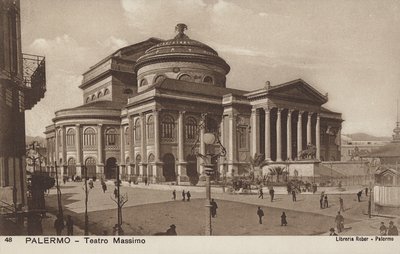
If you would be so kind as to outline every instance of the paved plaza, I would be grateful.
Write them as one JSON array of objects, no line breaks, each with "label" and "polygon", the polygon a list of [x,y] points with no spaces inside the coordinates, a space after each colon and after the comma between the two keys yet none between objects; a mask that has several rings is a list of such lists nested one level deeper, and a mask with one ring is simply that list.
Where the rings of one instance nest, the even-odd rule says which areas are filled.
[{"label": "paved plaza", "polygon": [[[362,202],[358,202],[355,193],[340,194],[328,194],[329,207],[325,209],[320,209],[319,202],[320,194],[302,194],[297,196],[297,202],[292,202],[292,195],[282,194],[276,195],[273,203],[268,194],[264,194],[264,199],[259,199],[257,195],[230,194],[219,191],[213,191],[213,196],[219,205],[217,217],[213,219],[213,235],[326,235],[330,227],[334,227],[334,222],[339,206],[339,195],[344,199],[344,205],[345,231],[340,235],[377,235],[380,221],[385,221],[387,225],[390,219],[399,225],[400,219],[376,217],[369,219],[367,215],[368,197],[362,196]],[[176,186],[138,185],[134,186],[125,186],[121,187],[121,194],[128,195],[128,200],[123,209],[123,227],[125,234],[134,235],[151,235],[157,232],[164,231],[172,224],[176,224],[178,235],[204,235],[205,209],[204,188]],[[112,234],[112,228],[117,220],[116,203],[112,200],[114,187],[110,182],[107,190],[104,194],[99,182],[95,182],[94,188],[90,190],[88,207],[91,234],[101,235],[106,230],[108,234]],[[69,182],[62,186],[64,212],[73,216],[77,227],[76,234],[81,234],[84,223],[84,194],[83,183]],[[57,199],[53,188],[46,198],[47,206],[53,214],[57,212]],[[190,189],[193,199],[189,202],[182,202],[181,192],[183,188]],[[263,225],[258,224],[258,219],[256,214],[257,206],[261,206],[265,214]],[[284,210],[288,221],[288,227],[280,227],[280,216]],[[172,189],[177,190],[177,201],[172,200]],[[43,223],[50,223],[53,219],[46,219]]]}]

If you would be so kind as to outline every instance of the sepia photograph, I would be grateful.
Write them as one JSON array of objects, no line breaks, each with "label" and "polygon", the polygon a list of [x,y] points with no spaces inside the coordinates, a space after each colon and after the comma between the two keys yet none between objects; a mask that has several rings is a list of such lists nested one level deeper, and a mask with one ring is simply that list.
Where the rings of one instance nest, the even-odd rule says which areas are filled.
[{"label": "sepia photograph", "polygon": [[381,242],[382,253],[399,251],[400,199],[400,1],[396,0],[322,0],[96,0],[0,0],[0,225],[1,247],[20,239],[25,244],[69,244],[73,241],[88,244],[135,245],[171,241],[186,241],[181,236],[194,236],[201,240],[203,236],[246,237],[257,236],[260,241],[287,236],[286,246],[303,236],[339,244],[343,242]]}]

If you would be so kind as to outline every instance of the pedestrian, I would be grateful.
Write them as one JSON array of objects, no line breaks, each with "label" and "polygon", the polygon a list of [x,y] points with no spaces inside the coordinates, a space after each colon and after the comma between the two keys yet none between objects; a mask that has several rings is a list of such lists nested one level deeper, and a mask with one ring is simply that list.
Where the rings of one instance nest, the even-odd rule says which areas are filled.
[{"label": "pedestrian", "polygon": [[335,234],[335,229],[334,228],[330,228],[330,234],[328,235],[333,236],[337,236],[336,232]]},{"label": "pedestrian", "polygon": [[117,200],[118,196],[118,190],[116,187],[114,190],[114,196]]},{"label": "pedestrian", "polygon": [[296,191],[294,188],[292,191],[292,201],[295,202],[296,202]]},{"label": "pedestrian", "polygon": [[282,212],[281,219],[281,226],[287,226],[287,223],[286,216],[285,212]]},{"label": "pedestrian", "polygon": [[191,195],[190,191],[187,191],[186,195],[187,197],[187,201],[190,201]]},{"label": "pedestrian", "polygon": [[65,185],[67,181],[67,177],[65,175],[63,178],[63,182]]},{"label": "pedestrian", "polygon": [[344,203],[342,198],[340,197],[339,196],[339,201],[340,207],[339,211],[345,212],[344,211]]},{"label": "pedestrian", "polygon": [[324,197],[324,208],[329,208],[328,201],[328,197],[326,194]]},{"label": "pedestrian", "polygon": [[362,202],[361,201],[362,190],[358,192],[357,195],[358,202]]},{"label": "pedestrian", "polygon": [[172,193],[172,199],[175,200],[176,200],[176,190],[174,189]]},{"label": "pedestrian", "polygon": [[275,191],[273,187],[271,187],[270,192],[269,190],[271,201],[272,203],[274,199],[274,193]]},{"label": "pedestrian", "polygon": [[94,184],[92,179],[90,179],[89,182],[89,187],[90,189],[94,188]]},{"label": "pedestrian", "polygon": [[365,190],[365,195],[368,196],[368,187],[366,187]]},{"label": "pedestrian", "polygon": [[258,206],[257,213],[257,214],[259,218],[259,224],[262,224],[262,217],[264,216],[264,212],[263,211],[260,207],[261,206]]},{"label": "pedestrian", "polygon": [[384,223],[385,222],[381,222],[381,225],[379,229],[380,230],[380,234],[381,236],[385,236],[387,233],[387,228]]},{"label": "pedestrian", "polygon": [[259,194],[258,198],[264,199],[263,198],[263,191],[261,187],[259,190]]},{"label": "pedestrian", "polygon": [[338,231],[338,233],[341,233],[344,228],[344,218],[340,213],[340,211],[339,211],[335,219],[335,221]]},{"label": "pedestrian", "polygon": [[61,235],[62,234],[62,230],[63,230],[65,226],[63,218],[60,213],[59,215],[58,213],[57,218],[54,223],[54,227],[56,231],[57,235]]},{"label": "pedestrian", "polygon": [[211,215],[214,219],[215,218],[217,214],[217,210],[218,206],[216,202],[215,202],[213,198],[210,203],[211,207]]},{"label": "pedestrian", "polygon": [[107,189],[107,187],[105,183],[106,182],[102,182],[102,187],[103,193],[105,193]]},{"label": "pedestrian", "polygon": [[70,214],[69,216],[68,214],[66,222],[67,231],[67,235],[71,235],[72,237],[73,233],[73,227],[74,223]]},{"label": "pedestrian", "polygon": [[398,234],[398,230],[396,226],[394,226],[394,222],[392,221],[390,221],[389,224],[389,226],[387,230],[387,235],[390,236],[397,236]]},{"label": "pedestrian", "polygon": [[173,224],[169,226],[171,227],[166,231],[166,235],[172,235],[176,236],[177,234],[176,230],[176,226]]},{"label": "pedestrian", "polygon": [[321,195],[320,198],[320,209],[324,209],[324,195]]},{"label": "pedestrian", "polygon": [[146,175],[144,178],[145,187],[146,186],[148,185],[148,180]]},{"label": "pedestrian", "polygon": [[185,194],[186,194],[184,190],[182,192],[182,201],[185,201]]}]

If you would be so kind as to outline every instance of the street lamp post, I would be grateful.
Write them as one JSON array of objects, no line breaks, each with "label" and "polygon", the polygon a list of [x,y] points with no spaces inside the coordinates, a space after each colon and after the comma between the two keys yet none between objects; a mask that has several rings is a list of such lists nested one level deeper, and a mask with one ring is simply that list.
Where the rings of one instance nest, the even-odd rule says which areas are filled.
[{"label": "street lamp post", "polygon": [[85,191],[85,223],[84,234],[85,236],[89,235],[89,226],[88,209],[87,211],[88,205],[88,194],[87,177],[87,169],[85,164],[83,167],[84,171],[84,175]]},{"label": "street lamp post", "polygon": [[[215,172],[214,165],[215,167],[215,161],[220,157],[226,155],[226,151],[224,147],[221,143],[219,139],[217,134],[211,133],[204,133],[203,136],[203,141],[206,145],[206,155],[196,151],[196,147],[199,141],[200,137],[198,137],[196,142],[192,148],[192,152],[198,157],[203,158],[203,164],[205,172],[206,186],[206,201],[205,199],[206,214],[205,235],[212,235],[211,210],[212,212],[211,197],[211,185],[210,178]],[[210,146],[215,144],[220,146],[220,149],[218,153],[215,153],[211,151],[207,151]],[[202,122],[198,128],[205,128],[205,124],[206,123]],[[200,136],[200,131],[198,131],[198,132]]]}]

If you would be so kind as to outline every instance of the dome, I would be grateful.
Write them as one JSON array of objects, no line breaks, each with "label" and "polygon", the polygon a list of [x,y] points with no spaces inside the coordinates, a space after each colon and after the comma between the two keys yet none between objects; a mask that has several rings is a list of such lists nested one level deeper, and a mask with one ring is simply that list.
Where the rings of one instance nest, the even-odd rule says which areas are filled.
[{"label": "dome", "polygon": [[230,66],[222,59],[214,49],[203,43],[189,38],[184,32],[188,27],[184,24],[177,24],[175,29],[178,33],[173,39],[162,42],[148,49],[143,56],[138,59],[135,68],[136,73],[142,67],[156,63],[165,62],[191,62],[215,65],[223,69],[226,75],[230,70]]}]

